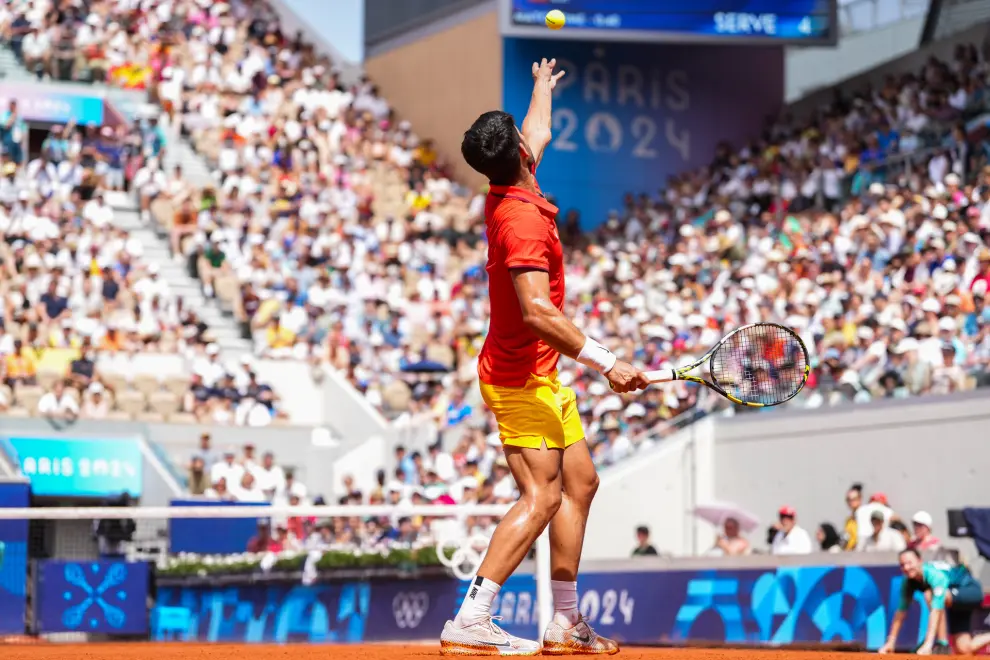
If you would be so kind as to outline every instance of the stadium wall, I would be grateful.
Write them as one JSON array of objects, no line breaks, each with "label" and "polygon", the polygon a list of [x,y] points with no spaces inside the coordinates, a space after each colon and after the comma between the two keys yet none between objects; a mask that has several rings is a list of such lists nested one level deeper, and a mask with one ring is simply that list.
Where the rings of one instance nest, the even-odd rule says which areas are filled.
[{"label": "stadium wall", "polygon": [[476,5],[492,4],[491,0],[404,0],[400,3],[390,0],[364,0],[366,17],[363,36],[365,45],[370,49],[413,30],[428,26]]},{"label": "stadium wall", "polygon": [[[990,505],[986,468],[990,463],[990,444],[985,441],[990,418],[990,397],[983,391],[948,397],[936,397],[875,403],[816,410],[744,415],[717,422],[714,456],[715,492],[719,500],[733,502],[771,522],[776,509],[785,504],[797,509],[799,523],[810,530],[826,520],[841,528],[846,516],[844,493],[853,482],[863,482],[867,496],[878,491],[886,494],[892,508],[907,519],[920,509],[929,512],[934,518],[933,532],[950,546],[959,548],[984,580],[990,579],[990,573],[969,539],[948,539],[947,509]],[[756,544],[763,544],[763,538],[753,538]]]},{"label": "stadium wall", "polygon": [[[350,57],[354,53],[346,54],[348,48],[346,44],[343,52],[334,41],[331,34],[324,33],[324,18],[330,19],[325,9],[335,5],[330,3],[307,3],[296,0],[273,0],[270,4],[280,19],[283,31],[289,35],[294,35],[298,32],[302,33],[308,42],[316,45],[318,53],[329,55],[340,73],[343,81],[347,84],[353,84],[359,80],[362,74],[360,60],[355,60]],[[363,20],[363,12],[359,19],[353,16],[343,21],[344,27],[359,28]],[[355,2],[363,5],[364,0],[339,0],[348,5],[347,9],[356,9],[351,4]],[[318,10],[318,20],[310,21],[310,12]],[[361,28],[361,38],[363,38],[363,28]],[[363,40],[360,47],[363,53]]]},{"label": "stadium wall", "polygon": [[419,135],[432,137],[441,153],[445,154],[458,178],[473,185],[485,183],[459,158],[461,135],[478,115],[502,105],[502,45],[494,3],[488,2],[449,16],[428,26],[411,31],[368,50],[364,69],[404,119],[410,120]]},{"label": "stadium wall", "polygon": [[[276,0],[275,4],[289,10],[296,17],[305,17],[305,22],[320,38],[312,43],[324,43],[332,46],[336,52],[336,61],[358,64],[362,62],[364,53],[365,19],[365,0],[335,0],[331,3],[310,2],[306,0]],[[298,23],[303,22],[297,18]]]},{"label": "stadium wall", "polygon": [[716,422],[709,418],[695,423],[660,441],[659,446],[641,453],[624,463],[602,470],[600,487],[591,511],[583,553],[586,559],[595,560],[614,559],[628,556],[635,544],[634,529],[646,523],[654,532],[654,542],[659,549],[681,555],[688,554],[690,548],[711,540],[711,533],[702,538],[694,538],[701,532],[686,513],[698,503],[711,501],[713,497],[713,456]]},{"label": "stadium wall", "polygon": [[[584,562],[579,580],[580,609],[599,632],[627,643],[812,644],[841,642],[874,650],[884,642],[902,578],[891,554],[853,555],[815,555],[796,558],[757,557],[677,560],[645,559],[615,562]],[[263,582],[252,576],[234,577],[219,584],[217,578],[158,578],[158,606],[152,616],[152,639],[221,642],[357,642],[416,641],[435,637],[447,619],[451,619],[469,583],[431,573],[397,580],[395,575],[367,578],[343,575],[309,585],[299,585],[299,575],[269,576]],[[538,637],[535,579],[525,568],[507,581],[492,609],[508,632],[530,638]],[[900,640],[906,649],[916,645],[926,620],[924,608],[914,606]]]},{"label": "stadium wall", "polygon": [[[634,526],[645,523],[653,531],[653,542],[660,551],[684,556],[708,551],[716,531],[690,514],[692,507],[714,501],[733,503],[755,514],[769,527],[782,504],[796,507],[799,523],[811,532],[825,520],[841,527],[847,514],[843,494],[853,482],[864,482],[867,495],[883,491],[896,511],[907,518],[920,509],[933,514],[935,535],[947,539],[947,509],[989,504],[985,466],[990,465],[990,445],[984,440],[990,417],[990,397],[979,391],[959,395],[873,403],[812,410],[786,409],[706,419],[661,441],[658,447],[640,454],[626,464],[603,470],[601,486],[589,521],[586,557],[598,559],[626,557],[634,546]],[[990,578],[969,539],[950,539],[985,577]],[[766,547],[764,532],[759,530],[749,537],[755,548]]]}]

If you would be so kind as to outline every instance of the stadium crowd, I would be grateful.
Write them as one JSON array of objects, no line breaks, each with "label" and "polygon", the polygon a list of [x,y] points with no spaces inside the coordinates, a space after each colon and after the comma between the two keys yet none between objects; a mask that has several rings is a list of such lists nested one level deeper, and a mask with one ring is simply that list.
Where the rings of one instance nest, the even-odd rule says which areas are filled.
[{"label": "stadium crowd", "polygon": [[[475,431],[464,436],[452,453],[444,451],[439,443],[430,446],[427,453],[409,452],[402,446],[395,447],[395,468],[390,476],[383,469],[378,472],[375,485],[366,494],[358,489],[353,475],[344,475],[337,504],[388,504],[404,507],[421,504],[511,503],[519,496],[496,436]],[[289,507],[328,503],[322,495],[311,497],[305,485],[296,479],[293,471],[278,465],[273,451],[265,452],[259,459],[253,445],[242,446],[240,454],[234,447],[216,452],[209,433],[202,433],[198,447],[187,463],[187,481],[190,494],[221,501],[263,503]],[[396,541],[424,543],[436,538],[433,526],[439,519],[441,528],[451,520],[395,515],[372,519],[335,518],[326,525],[315,519],[291,515],[272,521],[246,550],[254,552],[304,549],[306,540],[313,535],[314,542],[371,547]],[[473,517],[453,522],[459,533],[490,534],[495,522],[489,517]]]},{"label": "stadium crowd", "polygon": [[[36,415],[63,422],[79,419],[130,419],[265,424],[278,414],[271,388],[257,380],[248,362],[234,370],[217,364],[217,347],[210,342],[209,328],[159,274],[159,264],[144,258],[144,245],[115,224],[115,212],[107,197],[131,182],[122,171],[132,164],[138,183],[145,168],[142,156],[160,148],[153,132],[121,126],[97,128],[56,125],[50,128],[37,154],[19,150],[26,130],[15,100],[2,114],[4,158],[0,171],[0,296],[0,412],[10,415]],[[129,374],[127,355],[180,355],[192,373],[162,379],[151,373]]]},{"label": "stadium crowd", "polygon": [[[330,62],[298,37],[285,34],[264,2],[178,0],[48,12],[46,2],[26,0],[5,6],[0,32],[29,66],[42,74],[145,85],[163,109],[161,119],[138,130],[147,156],[131,187],[139,194],[144,217],[168,228],[177,257],[193,261],[208,295],[229,299],[260,356],[330,363],[385,412],[425,415],[465,429],[462,470],[443,481],[449,491],[469,477],[479,481],[479,496],[496,498],[497,462],[469,464],[471,451],[489,456],[490,421],[459,398],[488,325],[485,295],[484,192],[470,192],[451,181],[435,148],[398,118],[370,80],[344,86]],[[578,211],[563,212],[560,232],[567,245],[569,307],[577,324],[621,355],[655,370],[699,356],[728,329],[757,320],[777,320],[799,330],[812,352],[814,372],[799,405],[814,406],[960,391],[983,383],[990,355],[985,299],[990,278],[990,174],[978,119],[987,109],[987,65],[976,47],[960,47],[950,62],[931,60],[917,73],[890,78],[877,88],[836,100],[810,118],[783,117],[742,149],[720,148],[707,167],[669,180],[658,195],[630,195],[595,231],[583,231]],[[623,400],[582,367],[563,360],[560,381],[574,388],[597,463],[612,464],[716,403],[682,382]],[[217,181],[201,189],[162,167],[160,123],[179,130],[216,169]],[[191,343],[184,327],[206,332],[181,305],[160,299],[151,316],[170,310],[174,333],[132,335],[138,346],[167,351]],[[381,493],[360,496],[436,500],[433,477],[419,469],[396,480],[422,492],[385,491],[391,479],[380,480]],[[26,180],[15,143],[19,118],[9,110],[2,118],[7,169]],[[30,260],[24,257],[3,260],[22,271]],[[67,315],[78,316],[86,308],[67,301]],[[110,269],[130,273],[130,258]],[[137,272],[153,278],[150,264]]]},{"label": "stadium crowd", "polygon": [[[777,555],[809,554],[815,552],[899,552],[909,547],[922,551],[935,551],[941,547],[941,541],[932,533],[933,519],[927,511],[916,511],[908,521],[896,512],[883,492],[875,492],[864,502],[863,484],[855,483],[847,490],[845,500],[848,513],[841,529],[828,522],[819,523],[813,534],[799,524],[797,511],[791,506],[782,506],[777,513],[777,520],[767,530],[765,549],[749,539],[747,532],[758,532],[758,521],[748,512],[726,510],[719,523],[721,530],[707,554],[711,556],[732,556],[766,552]],[[649,540],[649,530],[641,527],[637,531],[639,542],[632,555],[659,554]]]}]

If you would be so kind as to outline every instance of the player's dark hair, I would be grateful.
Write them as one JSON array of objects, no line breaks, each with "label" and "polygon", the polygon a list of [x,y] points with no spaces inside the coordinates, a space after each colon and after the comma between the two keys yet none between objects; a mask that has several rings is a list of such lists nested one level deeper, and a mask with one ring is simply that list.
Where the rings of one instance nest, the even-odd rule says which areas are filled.
[{"label": "player's dark hair", "polygon": [[921,553],[915,548],[908,548],[903,550],[899,553],[899,557],[907,554],[911,554],[920,560],[921,558]]},{"label": "player's dark hair", "polygon": [[520,174],[521,166],[519,151],[521,141],[512,116],[502,111],[490,111],[481,115],[464,134],[461,147],[462,154],[466,162],[475,170],[487,177],[493,185],[510,185],[516,183]]}]

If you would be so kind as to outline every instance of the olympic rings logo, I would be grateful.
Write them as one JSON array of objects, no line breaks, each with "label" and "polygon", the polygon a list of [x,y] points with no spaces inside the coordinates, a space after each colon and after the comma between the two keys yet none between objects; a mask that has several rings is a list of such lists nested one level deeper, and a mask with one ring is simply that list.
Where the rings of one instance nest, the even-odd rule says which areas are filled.
[{"label": "olympic rings logo", "polygon": [[[487,551],[490,539],[482,534],[476,534],[470,537],[450,537],[438,539],[436,553],[439,561],[445,566],[451,570],[455,577],[461,580],[469,580],[473,577],[480,566]],[[448,558],[447,551],[453,549],[452,553]]]}]

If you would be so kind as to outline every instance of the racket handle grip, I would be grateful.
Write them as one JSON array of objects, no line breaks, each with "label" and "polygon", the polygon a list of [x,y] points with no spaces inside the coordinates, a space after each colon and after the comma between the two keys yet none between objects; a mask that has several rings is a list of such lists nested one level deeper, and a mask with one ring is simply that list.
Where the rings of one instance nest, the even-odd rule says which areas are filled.
[{"label": "racket handle grip", "polygon": [[651,383],[663,383],[677,380],[676,372],[671,369],[663,369],[659,370],[649,371],[644,374]]}]

